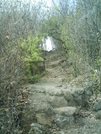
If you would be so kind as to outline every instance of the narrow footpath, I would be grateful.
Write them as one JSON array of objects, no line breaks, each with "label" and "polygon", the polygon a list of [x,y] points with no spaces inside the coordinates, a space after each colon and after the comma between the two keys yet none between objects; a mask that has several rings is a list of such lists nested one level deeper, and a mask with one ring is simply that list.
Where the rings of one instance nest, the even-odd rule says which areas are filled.
[{"label": "narrow footpath", "polygon": [[24,87],[25,89],[23,93],[25,97],[28,97],[28,101],[26,106],[23,111],[21,123],[21,125],[24,129],[25,133],[32,134],[101,134],[101,120],[96,120],[95,116],[91,110],[90,109],[87,100],[89,96],[90,98],[90,84],[89,86],[81,87],[74,87],[70,86],[68,80],[70,76],[66,57],[65,56],[64,52],[52,51],[51,52],[47,52],[45,57],[46,59],[46,73],[40,80],[40,81],[34,84],[28,84]]}]

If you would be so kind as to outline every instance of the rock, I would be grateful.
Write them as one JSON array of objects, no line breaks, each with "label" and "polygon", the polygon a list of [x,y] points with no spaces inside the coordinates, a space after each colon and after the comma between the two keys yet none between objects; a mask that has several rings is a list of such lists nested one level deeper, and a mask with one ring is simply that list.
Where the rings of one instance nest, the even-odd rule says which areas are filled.
[{"label": "rock", "polygon": [[65,100],[66,99],[69,104],[69,105],[74,106],[75,106],[75,104],[72,93],[70,91],[66,90],[62,90],[62,91],[64,95]]},{"label": "rock", "polygon": [[66,107],[56,108],[54,110],[55,113],[60,115],[71,116],[79,114],[78,113],[78,109],[75,107],[68,107],[70,106]]},{"label": "rock", "polygon": [[101,110],[99,111],[95,114],[96,119],[101,119]]},{"label": "rock", "polygon": [[28,107],[26,107],[23,111],[22,118],[21,116],[20,126],[26,130],[24,131],[28,132],[30,129],[30,124],[32,124],[34,120],[35,121],[36,121],[35,112],[34,113],[33,109],[31,109]]},{"label": "rock", "polygon": [[101,99],[99,100],[94,104],[93,109],[95,111],[101,110]]},{"label": "rock", "polygon": [[83,86],[85,90],[87,97],[87,98],[91,96],[93,92],[93,83],[91,82],[85,82]]},{"label": "rock", "polygon": [[31,104],[26,106],[26,107],[23,111],[23,112],[20,124],[21,124],[22,127],[25,128],[26,132],[27,130],[27,133],[30,128],[30,123],[31,125],[34,121],[35,123],[37,119],[36,118],[36,113],[44,113],[48,115],[49,116],[51,116],[53,114],[53,110],[51,105],[47,102],[43,102],[42,104],[41,100],[40,98],[40,102],[38,99],[36,103],[36,100],[34,104],[34,99],[32,104],[31,102]]},{"label": "rock", "polygon": [[38,113],[40,114],[36,114],[37,122],[37,123],[41,124],[45,126],[51,126],[51,122],[49,117],[44,113]]},{"label": "rock", "polygon": [[[36,122],[37,118],[36,117],[36,113],[44,113],[48,116],[51,116],[53,114],[53,110],[52,106],[48,103],[48,100],[46,94],[43,92],[44,90],[42,92],[36,92],[36,91],[36,87],[34,91],[33,87],[31,87],[32,92],[31,90],[30,101],[30,105],[28,104],[26,105],[23,111],[22,118],[21,117],[21,121],[20,123],[22,128],[25,128],[25,131],[28,132],[30,128],[30,124],[33,124],[31,123]],[[41,87],[38,87],[37,90],[38,90],[40,91]]]},{"label": "rock", "polygon": [[32,123],[31,126],[31,128],[28,134],[51,134],[49,129],[37,123]]},{"label": "rock", "polygon": [[44,102],[48,101],[47,100],[47,98],[45,94],[46,93],[39,93],[41,92],[37,93],[39,92],[33,92],[32,100],[35,104],[35,102],[41,102],[39,101]]},{"label": "rock", "polygon": [[73,126],[74,122],[74,117],[72,116],[67,116],[56,114],[55,119],[54,118],[55,123],[59,128],[63,129],[67,129],[71,123]]},{"label": "rock", "polygon": [[61,93],[61,89],[60,91],[56,86],[54,90],[54,88],[49,88],[51,89],[47,90],[47,94],[49,94],[51,96],[62,96],[64,94]]},{"label": "rock", "polygon": [[47,113],[45,114],[50,115],[52,111],[52,107],[51,106],[48,102],[48,98],[47,98],[46,94],[42,93],[38,93],[34,92],[32,97],[32,101],[30,106],[33,110],[34,111],[40,113]]},{"label": "rock", "polygon": [[82,95],[84,93],[84,89],[82,88],[73,88],[72,90],[72,94],[75,95],[75,94],[80,95]]},{"label": "rock", "polygon": [[54,107],[61,107],[68,106],[68,102],[66,101],[64,97],[54,96],[50,96],[49,99],[50,104]]},{"label": "rock", "polygon": [[75,102],[77,106],[86,106],[87,105],[87,101],[85,92],[84,88],[73,88],[72,90],[72,94]]},{"label": "rock", "polygon": [[43,112],[47,114],[48,115],[52,114],[52,107],[49,103],[48,105],[48,102],[40,103],[42,102],[38,103],[33,103],[33,106],[32,104],[31,109],[37,113],[38,112]]}]

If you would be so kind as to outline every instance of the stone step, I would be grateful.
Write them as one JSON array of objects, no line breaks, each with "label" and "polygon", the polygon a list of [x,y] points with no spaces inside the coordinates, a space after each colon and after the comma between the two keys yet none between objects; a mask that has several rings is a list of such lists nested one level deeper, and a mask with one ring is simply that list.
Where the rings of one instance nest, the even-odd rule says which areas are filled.
[{"label": "stone step", "polygon": [[54,108],[53,111],[54,111],[52,115],[48,116],[47,115],[46,113],[36,113],[36,115],[37,123],[38,123],[45,126],[50,126],[48,127],[54,126],[54,125],[53,121],[54,122],[56,123],[54,124],[60,128],[62,127],[63,128],[67,128],[68,125],[73,124],[74,124],[74,119],[75,121],[74,115],[77,115],[78,113],[78,109],[75,107],[62,107],[60,108]]},{"label": "stone step", "polygon": [[68,106],[67,107],[55,108],[54,109],[55,114],[63,115],[69,117],[75,115],[77,115],[79,112],[77,108],[76,107]]},{"label": "stone step", "polygon": [[62,88],[64,87],[53,87],[51,88],[46,91],[49,96],[48,98],[50,103],[53,107],[58,107],[73,106],[86,106],[87,104],[87,94],[84,89],[85,88],[74,88],[68,89],[70,88],[64,89]]},{"label": "stone step", "polygon": [[50,96],[48,97],[49,103],[50,103],[52,107],[57,107],[55,108],[59,107],[63,107],[68,106],[68,103],[63,96]]},{"label": "stone step", "polygon": [[[43,95],[45,96],[40,98],[46,98],[45,100],[49,103],[55,108],[61,107],[72,106],[86,106],[87,104],[87,99],[88,95],[86,91],[85,92],[84,88],[80,88],[79,86],[79,88],[75,87],[75,88],[66,87],[66,90],[61,84],[61,82],[59,86],[57,83],[51,82],[47,82],[49,83],[42,82],[41,84],[41,81],[39,86],[39,83],[35,84],[33,84],[35,85],[31,87],[31,91],[33,91],[30,93],[34,95],[36,91],[39,95],[37,95],[39,99],[39,97],[42,92],[42,96]],[[35,102],[35,97],[36,99],[37,101],[38,99],[36,97],[36,95],[35,94],[34,100]]]}]

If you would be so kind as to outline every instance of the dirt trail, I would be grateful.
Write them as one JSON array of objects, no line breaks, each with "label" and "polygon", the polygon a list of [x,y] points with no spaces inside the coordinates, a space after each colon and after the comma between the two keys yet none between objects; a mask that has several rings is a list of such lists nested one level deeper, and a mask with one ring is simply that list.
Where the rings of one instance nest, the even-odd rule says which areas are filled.
[{"label": "dirt trail", "polygon": [[65,68],[66,64],[66,57],[60,53],[59,55],[59,51],[57,54],[57,51],[52,51],[54,52],[50,52],[46,54],[46,72],[47,72],[45,76],[44,78],[43,76],[43,80],[48,81],[53,81],[60,82],[61,80],[59,79],[62,79],[62,81],[66,79],[67,75],[66,77],[66,72],[64,72],[63,67],[64,66]]},{"label": "dirt trail", "polygon": [[26,133],[31,134],[101,134],[101,121],[97,120],[96,120],[91,111],[89,111],[83,108],[87,105],[86,99],[88,94],[85,93],[84,89],[80,87],[76,88],[70,87],[69,83],[67,83],[69,75],[68,74],[68,67],[66,61],[67,61],[65,56],[63,53],[65,52],[60,52],[54,51],[52,52],[47,52],[45,57],[46,59],[46,75],[42,77],[38,83],[32,84],[28,84],[26,87],[27,91],[30,93],[29,98],[29,102],[25,109],[24,110],[21,123],[23,127],[26,131]]}]

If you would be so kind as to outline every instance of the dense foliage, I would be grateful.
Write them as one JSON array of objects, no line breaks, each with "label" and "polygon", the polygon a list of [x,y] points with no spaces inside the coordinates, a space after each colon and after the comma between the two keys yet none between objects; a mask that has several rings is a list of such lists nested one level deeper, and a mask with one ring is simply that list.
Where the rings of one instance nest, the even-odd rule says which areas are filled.
[{"label": "dense foliage", "polygon": [[34,74],[39,72],[37,65],[35,63],[37,62],[44,61],[42,57],[42,55],[41,48],[39,47],[42,41],[42,37],[40,37],[37,33],[35,37],[30,35],[30,37],[29,35],[27,40],[20,39],[22,40],[19,42],[19,44],[21,49],[20,50],[21,56],[24,63],[26,67],[26,69],[25,73],[28,80],[29,81],[33,82],[37,79],[41,77],[40,76],[43,74]]}]

